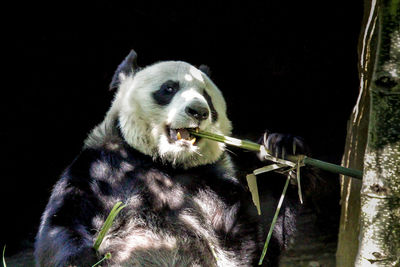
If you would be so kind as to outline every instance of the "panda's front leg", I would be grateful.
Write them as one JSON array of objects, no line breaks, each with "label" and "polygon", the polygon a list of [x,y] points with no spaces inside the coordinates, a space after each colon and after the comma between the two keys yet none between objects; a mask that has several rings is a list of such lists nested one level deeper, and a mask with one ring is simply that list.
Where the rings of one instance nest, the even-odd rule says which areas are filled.
[{"label": "panda's front leg", "polygon": [[[232,157],[237,166],[239,175],[241,177],[246,177],[247,174],[252,173],[256,169],[260,168],[268,164],[269,160],[264,157],[268,154],[275,157],[283,159],[287,159],[288,156],[293,155],[302,155],[311,156],[311,150],[302,137],[291,134],[273,133],[267,130],[259,138],[257,143],[264,146],[266,149],[256,153],[249,153],[248,151],[237,149],[234,150],[234,157]],[[311,168],[307,166],[302,168],[302,173],[314,173],[316,168]],[[282,179],[282,174],[277,174],[273,172],[269,172],[265,175],[272,176],[278,176]]]},{"label": "panda's front leg", "polygon": [[[267,152],[274,157],[282,159],[286,159],[290,156],[302,155],[311,156],[311,149],[302,137],[291,134],[273,133],[267,130],[257,142],[267,148],[256,154],[260,161],[257,166],[265,165],[269,160],[265,158]],[[304,166],[300,169],[301,185],[301,190],[305,195],[306,198],[311,196],[311,195],[315,190],[317,183],[321,182],[321,172],[317,168],[309,166]],[[275,174],[267,173],[268,176],[280,177],[281,182],[274,183],[278,185],[275,190],[280,189],[283,182],[282,175],[277,173]],[[292,179],[292,183],[295,187],[298,186],[296,179]],[[291,178],[296,178],[296,174],[292,172]],[[296,190],[295,194],[297,195],[298,191]],[[268,182],[268,186],[272,185]]]},{"label": "panda's front leg", "polygon": [[[296,230],[296,222],[301,206],[300,196],[298,184],[295,173],[290,172],[292,178],[287,190],[273,233],[271,241],[271,247],[273,252],[269,251],[277,255],[288,246],[290,238],[291,240]],[[260,219],[264,232],[265,237],[269,229],[272,218],[275,212],[285,184],[288,173],[283,170],[264,173],[257,175],[257,181],[262,213]],[[286,159],[291,155],[303,155],[310,156],[310,149],[302,137],[290,134],[273,133],[266,131],[259,140],[258,143],[265,146],[266,150],[273,156],[282,159]],[[314,168],[305,166],[300,169],[301,187],[300,187],[302,194],[301,200],[308,202],[315,187],[315,182],[317,175]],[[265,158],[265,152],[259,152],[257,155],[259,159],[257,166],[265,166],[269,160]],[[270,260],[274,261],[273,256]],[[272,263],[271,266],[277,266]]]},{"label": "panda's front leg", "polygon": [[46,222],[44,226],[42,226],[36,240],[35,249],[35,258],[37,267],[60,267],[91,266],[97,262],[100,259],[95,250],[86,236],[87,234],[82,235],[83,227],[81,226],[70,226],[66,227],[58,226],[53,226]]}]

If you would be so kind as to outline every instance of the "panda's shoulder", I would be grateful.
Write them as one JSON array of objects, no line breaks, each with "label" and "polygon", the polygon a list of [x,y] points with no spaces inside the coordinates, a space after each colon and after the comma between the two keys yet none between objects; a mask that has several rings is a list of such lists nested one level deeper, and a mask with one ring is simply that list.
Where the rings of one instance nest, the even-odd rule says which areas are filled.
[{"label": "panda's shoulder", "polygon": [[93,179],[98,180],[106,180],[114,173],[120,171],[120,169],[129,164],[130,168],[137,167],[133,165],[143,165],[146,160],[144,154],[142,157],[140,153],[133,154],[126,146],[126,145],[113,142],[108,142],[101,146],[97,147],[86,147],[79,153],[68,167],[67,167],[63,173],[62,178],[67,180],[71,183],[84,180],[88,183],[92,182]]}]

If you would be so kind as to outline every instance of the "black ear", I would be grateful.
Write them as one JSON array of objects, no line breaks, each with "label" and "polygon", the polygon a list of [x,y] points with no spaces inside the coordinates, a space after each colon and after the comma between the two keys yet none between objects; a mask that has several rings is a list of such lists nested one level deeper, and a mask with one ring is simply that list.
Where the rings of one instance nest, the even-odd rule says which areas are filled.
[{"label": "black ear", "polygon": [[121,81],[121,75],[122,73],[125,77],[130,74],[134,72],[137,68],[137,55],[135,51],[131,50],[127,57],[124,59],[115,72],[109,87],[110,91],[111,90],[118,87]]},{"label": "black ear", "polygon": [[200,70],[204,73],[209,77],[211,77],[211,72],[210,68],[206,65],[203,64],[199,66],[199,70]]}]

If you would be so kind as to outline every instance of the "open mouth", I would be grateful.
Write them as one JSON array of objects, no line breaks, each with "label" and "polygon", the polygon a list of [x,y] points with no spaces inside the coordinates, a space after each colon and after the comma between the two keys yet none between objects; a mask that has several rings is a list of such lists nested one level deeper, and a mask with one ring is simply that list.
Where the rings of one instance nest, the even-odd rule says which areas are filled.
[{"label": "open mouth", "polygon": [[169,139],[170,142],[178,142],[178,141],[185,145],[195,145],[199,142],[199,138],[195,137],[190,134],[190,131],[194,131],[198,132],[199,128],[198,127],[194,128],[183,128],[173,129],[168,126],[167,127],[167,132]]}]

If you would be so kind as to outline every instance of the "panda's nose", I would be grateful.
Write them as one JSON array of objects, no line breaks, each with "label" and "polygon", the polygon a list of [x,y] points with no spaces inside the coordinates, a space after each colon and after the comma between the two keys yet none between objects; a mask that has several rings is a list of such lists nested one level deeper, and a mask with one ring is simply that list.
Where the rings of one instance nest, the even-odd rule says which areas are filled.
[{"label": "panda's nose", "polygon": [[208,108],[203,106],[189,106],[185,108],[185,112],[190,116],[194,118],[199,121],[205,120],[208,118],[209,114]]}]

